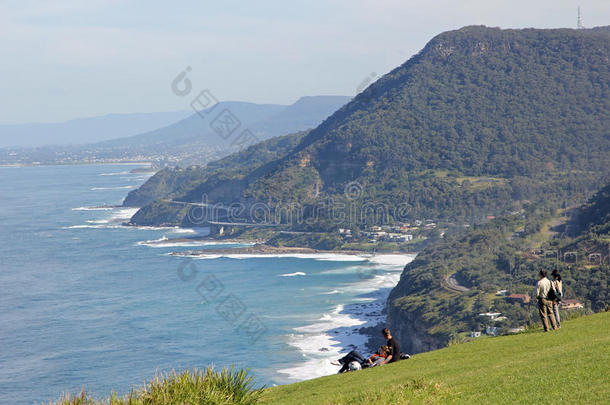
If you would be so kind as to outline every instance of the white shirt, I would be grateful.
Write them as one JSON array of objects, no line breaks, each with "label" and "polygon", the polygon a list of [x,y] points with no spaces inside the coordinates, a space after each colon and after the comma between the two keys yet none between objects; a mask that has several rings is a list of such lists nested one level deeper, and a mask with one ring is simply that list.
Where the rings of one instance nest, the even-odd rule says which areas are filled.
[{"label": "white shirt", "polygon": [[539,299],[544,298],[542,299],[547,299],[549,290],[552,288],[551,283],[551,281],[547,278],[545,277],[540,279],[537,283],[536,290],[536,298]]}]

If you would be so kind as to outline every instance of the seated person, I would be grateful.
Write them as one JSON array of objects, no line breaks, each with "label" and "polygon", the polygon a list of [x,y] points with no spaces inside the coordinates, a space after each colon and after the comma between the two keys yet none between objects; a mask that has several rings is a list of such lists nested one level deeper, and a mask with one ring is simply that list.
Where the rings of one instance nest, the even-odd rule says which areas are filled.
[{"label": "seated person", "polygon": [[367,359],[364,358],[361,354],[354,350],[351,350],[348,354],[337,361],[331,361],[331,364],[336,365],[341,365],[342,367],[338,373],[342,373],[349,370],[349,365],[353,360],[361,364],[361,365],[367,363]]},{"label": "seated person", "polygon": [[383,363],[389,354],[390,352],[389,346],[383,345],[378,350],[378,351],[373,354],[368,360],[369,367],[371,367],[383,364]]},{"label": "seated person", "polygon": [[337,361],[331,361],[332,364],[342,366],[338,373],[342,373],[349,370],[349,364],[354,361],[358,362],[363,368],[375,366],[383,364],[389,353],[390,349],[386,346],[381,346],[379,350],[370,357],[371,358],[366,359],[358,352],[354,350],[350,351],[348,354]]},{"label": "seated person", "polygon": [[[382,334],[385,339],[387,339],[387,345],[389,348],[389,354],[382,364],[390,363],[395,362],[403,358],[401,355],[400,348],[398,342],[393,338],[389,329],[385,327],[382,331]],[[407,354],[405,358],[410,358]]]}]

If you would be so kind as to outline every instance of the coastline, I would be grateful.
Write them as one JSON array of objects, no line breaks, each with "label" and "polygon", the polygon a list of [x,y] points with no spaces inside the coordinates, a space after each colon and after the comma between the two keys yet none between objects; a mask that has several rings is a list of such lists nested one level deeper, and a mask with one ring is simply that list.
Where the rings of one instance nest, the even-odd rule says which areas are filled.
[{"label": "coastline", "polygon": [[[164,247],[177,246],[185,246],[188,244],[205,246],[212,245],[245,245],[241,247],[218,248],[210,249],[195,249],[186,251],[174,252],[169,253],[174,256],[183,256],[195,258],[204,258],[209,255],[266,255],[271,256],[287,254],[331,254],[370,257],[377,255],[415,255],[419,252],[406,252],[397,250],[387,251],[376,251],[374,254],[367,250],[340,249],[330,250],[316,249],[304,246],[274,246],[266,244],[266,240],[258,238],[257,239],[241,238],[216,238],[200,234],[191,237],[171,238],[162,238],[158,240],[147,241],[147,246],[163,245]],[[184,228],[178,227],[178,229],[190,230],[194,228]],[[125,226],[134,227],[133,225],[128,225],[124,224]]]},{"label": "coastline", "polygon": [[[168,255],[196,259],[217,259],[222,257],[234,259],[277,258],[285,257],[331,261],[354,262],[354,266],[347,270],[358,275],[358,281],[338,286],[329,286],[329,291],[319,293],[323,296],[346,294],[340,304],[335,303],[316,319],[311,319],[298,326],[293,327],[291,331],[282,337],[285,343],[300,353],[302,360],[295,364],[278,365],[276,376],[278,383],[285,384],[307,380],[337,373],[340,368],[329,363],[343,356],[351,350],[356,350],[367,357],[379,342],[378,330],[386,321],[385,305],[391,290],[397,285],[405,265],[412,261],[417,254],[395,251],[372,254],[366,251],[346,250],[321,250],[304,247],[277,247],[264,244],[263,240],[233,239],[221,239],[197,236],[149,241],[151,247],[180,247],[200,245],[209,247],[198,249],[173,251]],[[299,271],[280,275],[286,277],[296,277],[306,275]],[[225,247],[211,247],[215,245],[233,245]]]},{"label": "coastline", "polygon": [[[222,257],[233,259],[278,258],[289,258],[325,261],[345,262],[346,266],[328,271],[352,273],[351,280],[345,284],[330,284],[326,290],[318,293],[321,301],[327,302],[327,307],[312,313],[309,317],[299,320],[288,329],[278,332],[277,336],[299,359],[291,363],[281,362],[274,365],[269,376],[279,384],[286,384],[334,374],[340,369],[329,362],[341,357],[351,350],[356,350],[367,356],[379,328],[386,321],[385,306],[390,291],[398,282],[404,266],[417,255],[398,251],[378,252],[374,255],[369,251],[347,250],[322,250],[305,247],[279,247],[267,245],[263,239],[245,238],[217,238],[209,236],[209,228],[151,227],[125,226],[125,220],[135,208],[130,207],[98,205],[74,208],[79,211],[110,211],[97,221],[109,221],[102,224],[94,224],[87,222],[86,227],[111,227],[164,230],[169,231],[152,240],[141,240],[133,244],[153,248],[166,248],[164,255],[197,259],[216,259]],[[277,275],[283,277],[302,277],[307,275],[297,265],[294,270]]]},{"label": "coastline", "polygon": [[[237,255],[254,255],[269,256],[297,254],[333,254],[359,256],[370,254],[364,251],[346,250],[319,250],[306,247],[276,247],[268,245],[260,241],[259,242],[240,239],[204,239],[185,238],[173,240],[169,239],[165,243],[179,243],[188,241],[193,242],[197,240],[202,243],[231,244],[252,244],[252,246],[244,247],[207,249],[183,251],[169,253],[174,256],[183,256],[195,258],[204,258],[210,255],[232,256]],[[401,254],[399,251],[394,254]]]},{"label": "coastline", "polygon": [[0,167],[13,167],[17,168],[32,167],[42,167],[65,166],[86,166],[109,165],[114,165],[147,166],[152,166],[153,162],[149,161],[145,161],[139,162],[138,161],[122,162],[118,161],[114,162],[87,162],[83,161],[83,162],[52,163],[42,163],[38,164],[32,163],[0,163]]},{"label": "coastline", "polygon": [[[329,375],[336,374],[340,367],[331,364],[331,360],[337,360],[352,350],[356,350],[366,357],[376,349],[371,341],[377,339],[379,326],[386,323],[385,305],[390,292],[398,282],[404,266],[415,258],[415,254],[404,254],[402,255],[377,255],[376,266],[372,272],[363,273],[360,280],[345,286],[341,289],[358,292],[354,297],[343,303],[336,306],[333,311],[323,314],[319,319],[302,326],[293,328],[293,332],[286,337],[286,343],[301,352],[304,361],[276,370],[285,383],[292,383]],[[330,291],[324,294],[342,294],[339,289]]]},{"label": "coastline", "polygon": [[[340,300],[333,299],[327,310],[318,313],[296,325],[287,334],[277,335],[303,359],[294,364],[278,363],[273,371],[277,383],[284,384],[335,374],[340,368],[329,363],[341,357],[351,350],[356,350],[368,357],[380,325],[386,322],[385,305],[390,292],[398,282],[404,266],[418,254],[397,251],[381,252],[372,255],[370,251],[346,250],[323,250],[304,247],[278,247],[265,244],[265,239],[219,238],[210,237],[208,228],[154,227],[125,226],[124,221],[120,227],[148,229],[166,229],[172,233],[184,233],[188,235],[163,235],[158,239],[138,241],[137,245],[153,248],[165,248],[171,250],[166,254],[177,258],[208,259],[229,258],[233,259],[282,258],[312,259],[323,261],[351,262],[355,264],[339,271],[350,272],[358,277],[345,285],[330,285],[327,291],[320,293],[321,299],[332,296]],[[102,208],[116,211],[113,216],[117,222],[127,217],[132,208],[99,206],[77,208],[97,211]],[[283,277],[296,277],[306,275],[297,268],[294,272],[279,275]]]}]

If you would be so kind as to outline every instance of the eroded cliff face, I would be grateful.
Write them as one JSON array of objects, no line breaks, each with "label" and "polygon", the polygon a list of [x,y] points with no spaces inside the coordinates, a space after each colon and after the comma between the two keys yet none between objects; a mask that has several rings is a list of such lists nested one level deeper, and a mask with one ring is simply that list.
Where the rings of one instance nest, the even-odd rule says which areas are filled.
[{"label": "eroded cliff face", "polygon": [[406,265],[398,283],[390,293],[386,305],[387,318],[386,322],[393,335],[400,343],[402,351],[410,354],[423,352],[438,349],[446,346],[448,341],[446,334],[436,332],[432,332],[433,328],[441,325],[431,325],[426,315],[430,309],[423,305],[413,305],[413,301],[420,302],[431,293],[438,284],[437,279],[434,274],[426,265],[430,262],[425,250],[417,256],[413,261]]},{"label": "eroded cliff face", "polygon": [[399,342],[402,352],[412,354],[438,349],[446,346],[447,342],[430,334],[417,314],[405,312],[388,300],[387,304],[387,324],[391,331],[393,336]]}]

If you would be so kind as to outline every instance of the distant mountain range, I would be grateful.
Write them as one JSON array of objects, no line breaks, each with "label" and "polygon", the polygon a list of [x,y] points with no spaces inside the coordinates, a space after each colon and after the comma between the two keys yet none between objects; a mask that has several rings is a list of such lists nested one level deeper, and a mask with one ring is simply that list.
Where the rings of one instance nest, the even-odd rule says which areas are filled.
[{"label": "distant mountain range", "polygon": [[[273,137],[307,129],[317,126],[320,122],[346,103],[350,101],[352,97],[340,96],[310,96],[301,98],[291,105],[259,104],[244,102],[221,102],[212,107],[167,126],[134,136],[105,142],[96,145],[102,147],[129,147],[138,146],[142,148],[169,148],[186,145],[203,144],[211,146],[230,147],[241,132],[247,129],[260,141]],[[230,128],[220,130],[216,124],[221,120],[228,119],[229,116],[233,121]]]},{"label": "distant mountain range", "polygon": [[[192,189],[179,197],[184,201],[201,202],[204,195],[212,202],[227,204],[239,202],[248,206],[262,201],[272,209],[292,204],[310,207],[309,212],[316,212],[319,220],[307,224],[317,230],[329,223],[320,209],[330,197],[334,201],[355,200],[344,192],[352,186],[359,203],[373,202],[391,207],[402,206],[405,218],[475,219],[503,213],[524,201],[552,198],[568,202],[589,196],[610,171],[610,31],[605,27],[593,29],[544,29],[504,30],[479,26],[470,26],[457,30],[443,33],[432,39],[421,52],[374,83],[305,136],[296,147],[284,156],[243,173],[235,173],[225,182],[211,181],[205,176],[191,183]],[[380,222],[379,218],[351,218],[361,224]],[[391,215],[383,219],[390,222],[401,218]]]},{"label": "distant mountain range", "polygon": [[[50,147],[0,149],[0,163],[28,163],[35,162],[51,164],[60,163],[122,161],[149,161],[159,164],[182,165],[203,164],[266,139],[312,128],[316,126],[340,107],[350,101],[352,97],[342,96],[309,96],[301,98],[291,105],[260,104],[232,101],[218,103],[206,110],[180,114],[180,120],[164,121],[162,125],[147,125],[147,131],[133,132],[133,127],[126,124],[121,133],[132,135],[125,137],[115,137],[99,142],[91,142],[92,134],[110,133],[115,121],[98,119],[80,120],[70,123],[36,127],[37,134],[51,133],[49,128],[53,128],[54,139],[59,139],[60,133],[71,139],[81,139],[80,145],[62,145]],[[10,139],[17,135],[17,130],[24,132],[30,127],[11,128]]]},{"label": "distant mountain range", "polygon": [[192,115],[192,111],[177,111],[175,112],[141,113],[125,114],[110,114],[102,116],[77,119],[59,123],[33,123],[10,125],[0,125],[0,148],[7,147],[38,147],[52,145],[72,145],[90,143],[134,135],[168,125]]}]

